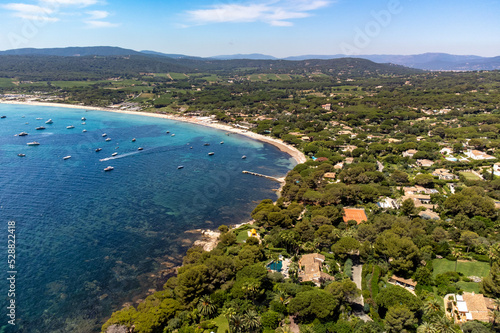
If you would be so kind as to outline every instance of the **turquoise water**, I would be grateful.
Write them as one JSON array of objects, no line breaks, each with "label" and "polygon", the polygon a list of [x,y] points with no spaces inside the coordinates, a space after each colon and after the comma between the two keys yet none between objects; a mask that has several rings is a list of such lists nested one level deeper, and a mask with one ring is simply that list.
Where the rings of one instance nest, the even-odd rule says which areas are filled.
[{"label": "turquoise water", "polygon": [[281,272],[282,268],[282,261],[273,261],[266,266],[266,267],[271,270],[279,272]]},{"label": "turquoise water", "polygon": [[[15,329],[7,326],[7,331],[22,332],[97,332],[107,316],[126,302],[144,297],[149,288],[160,288],[171,273],[172,266],[180,264],[182,256],[198,235],[186,231],[201,228],[216,228],[222,224],[233,224],[245,221],[258,201],[267,198],[275,199],[278,184],[270,180],[240,173],[246,170],[274,176],[282,176],[296,164],[291,158],[274,147],[241,136],[194,125],[155,118],[61,108],[8,105],[0,105],[0,115],[7,115],[0,123],[0,233],[5,241],[0,242],[0,252],[5,256],[0,267],[7,275],[7,222],[16,221],[16,311],[17,319]],[[7,305],[7,282],[0,287],[3,310]],[[26,146],[31,140],[40,142],[40,146]],[[107,173],[102,169],[112,165],[115,169]],[[13,136],[23,131],[29,136]],[[7,324],[4,313],[0,325]],[[113,140],[106,143],[103,133]],[[50,117],[54,124],[44,124]],[[86,117],[86,124],[82,125],[81,117]],[[34,130],[43,125],[46,130]]]}]

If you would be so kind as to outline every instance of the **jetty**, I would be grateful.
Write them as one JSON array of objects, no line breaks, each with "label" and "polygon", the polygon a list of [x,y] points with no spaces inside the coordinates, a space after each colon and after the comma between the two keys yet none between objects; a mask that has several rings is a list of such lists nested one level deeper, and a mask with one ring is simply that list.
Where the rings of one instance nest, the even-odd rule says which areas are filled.
[{"label": "jetty", "polygon": [[243,170],[242,173],[244,174],[248,174],[260,177],[262,177],[273,180],[277,182],[282,183],[285,181],[285,177],[281,177],[279,178],[266,175],[261,174],[254,172]]}]

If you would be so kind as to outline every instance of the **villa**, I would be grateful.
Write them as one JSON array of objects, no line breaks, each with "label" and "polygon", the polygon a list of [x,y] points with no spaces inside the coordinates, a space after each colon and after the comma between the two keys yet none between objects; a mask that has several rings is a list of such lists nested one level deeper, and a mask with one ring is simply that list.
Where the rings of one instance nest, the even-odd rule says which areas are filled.
[{"label": "villa", "polygon": [[333,277],[326,273],[322,272],[322,267],[326,257],[318,253],[304,254],[299,260],[299,270],[298,277],[301,282],[311,281],[319,286],[322,280],[333,280]]}]

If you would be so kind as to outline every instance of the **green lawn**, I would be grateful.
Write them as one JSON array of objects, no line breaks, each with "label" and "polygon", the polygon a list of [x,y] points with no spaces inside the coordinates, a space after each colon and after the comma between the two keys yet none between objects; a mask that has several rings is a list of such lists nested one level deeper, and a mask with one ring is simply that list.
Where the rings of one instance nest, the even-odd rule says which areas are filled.
[{"label": "green lawn", "polygon": [[478,176],[470,172],[460,172],[460,175],[462,175],[468,180],[474,181],[479,180],[481,180],[482,179]]},{"label": "green lawn", "polygon": [[[484,277],[488,275],[490,270],[489,264],[484,262],[461,262],[459,261],[457,265],[457,272],[461,272],[466,276],[477,276]],[[450,271],[455,271],[455,261],[450,261],[446,259],[434,259],[433,262],[433,276],[444,273]]]},{"label": "green lawn", "polygon": [[475,282],[466,282],[460,281],[456,283],[458,284],[457,285],[466,292],[469,292],[480,293],[480,284]]},{"label": "green lawn", "polygon": [[189,77],[185,74],[181,73],[169,73],[171,78],[174,80],[179,80],[186,79]]},{"label": "green lawn", "polygon": [[227,329],[228,331],[229,329],[229,325],[227,319],[223,316],[222,315],[214,319],[214,321],[218,327],[217,333],[225,333]]},{"label": "green lawn", "polygon": [[237,235],[237,241],[238,243],[242,243],[248,239],[248,230],[242,230],[244,231],[240,231]]}]

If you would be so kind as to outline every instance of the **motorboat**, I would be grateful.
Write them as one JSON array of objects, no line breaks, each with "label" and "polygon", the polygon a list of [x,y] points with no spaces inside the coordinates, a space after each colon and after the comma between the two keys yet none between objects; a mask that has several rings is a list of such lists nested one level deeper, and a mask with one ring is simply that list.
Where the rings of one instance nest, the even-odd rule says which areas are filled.
[{"label": "motorboat", "polygon": [[109,167],[104,168],[104,171],[110,171],[114,169],[115,168],[111,166],[107,166]]},{"label": "motorboat", "polygon": [[171,131],[166,131],[166,134],[169,134],[170,132]]},{"label": "motorboat", "polygon": [[67,129],[71,129],[75,127],[72,125],[66,127]]},{"label": "motorboat", "polygon": [[139,151],[143,150],[143,147],[139,147],[138,149]]},{"label": "motorboat", "polygon": [[135,142],[137,140],[134,138],[130,141]]},{"label": "motorboat", "polygon": [[22,153],[19,153],[18,156],[21,157],[25,157],[26,155]]},{"label": "motorboat", "polygon": [[22,136],[26,136],[29,134],[25,132],[22,132],[17,135]]},{"label": "motorboat", "polygon": [[27,145],[30,146],[36,146],[40,145],[40,143],[35,141],[31,142],[28,142]]},{"label": "motorboat", "polygon": [[104,133],[103,132],[102,137],[106,137],[107,135],[108,134]]},{"label": "motorboat", "polygon": [[86,122],[83,122],[80,124],[85,125],[86,125]]},{"label": "motorboat", "polygon": [[64,157],[63,156],[63,160],[66,160],[72,157],[69,155]]},{"label": "motorboat", "polygon": [[42,120],[44,118],[36,118],[36,120]]},{"label": "motorboat", "polygon": [[102,148],[99,148],[95,149],[95,152],[98,152],[102,150]]},{"label": "motorboat", "polygon": [[82,121],[86,121],[86,118],[84,117],[81,118]]},{"label": "motorboat", "polygon": [[174,134],[170,135],[173,137],[176,135]]},{"label": "motorboat", "polygon": [[87,130],[85,129],[83,129],[82,132],[87,132]]},{"label": "motorboat", "polygon": [[52,119],[47,120],[45,123],[48,124],[52,124],[53,123]]},{"label": "motorboat", "polygon": [[246,155],[244,155],[243,154],[242,159],[246,159]]},{"label": "motorboat", "polygon": [[5,117],[7,116],[4,115],[0,116],[1,119],[7,118]]},{"label": "motorboat", "polygon": [[224,141],[221,141],[220,144],[224,144]]},{"label": "motorboat", "polygon": [[117,154],[119,153],[115,152],[110,155],[114,156],[119,155]]},{"label": "motorboat", "polygon": [[111,139],[110,138],[106,138],[105,141],[111,141]]},{"label": "motorboat", "polygon": [[185,167],[183,166],[178,166],[177,169],[181,169]]},{"label": "motorboat", "polygon": [[210,156],[214,155],[214,152],[209,152],[208,155]]},{"label": "motorboat", "polygon": [[204,143],[204,146],[210,146],[210,143]]},{"label": "motorboat", "polygon": [[38,126],[40,127],[36,127],[36,130],[42,130],[47,129],[43,126]]}]

